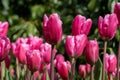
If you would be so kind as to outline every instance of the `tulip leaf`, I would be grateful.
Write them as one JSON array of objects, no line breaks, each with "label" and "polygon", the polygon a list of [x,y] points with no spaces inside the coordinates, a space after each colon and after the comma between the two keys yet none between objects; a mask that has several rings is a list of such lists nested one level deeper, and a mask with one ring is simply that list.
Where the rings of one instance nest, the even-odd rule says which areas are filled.
[{"label": "tulip leaf", "polygon": [[50,80],[47,69],[46,72],[46,80]]},{"label": "tulip leaf", "polygon": [[94,79],[97,80],[103,80],[101,79],[102,73],[102,63],[100,59],[100,57],[95,65],[94,72]]}]

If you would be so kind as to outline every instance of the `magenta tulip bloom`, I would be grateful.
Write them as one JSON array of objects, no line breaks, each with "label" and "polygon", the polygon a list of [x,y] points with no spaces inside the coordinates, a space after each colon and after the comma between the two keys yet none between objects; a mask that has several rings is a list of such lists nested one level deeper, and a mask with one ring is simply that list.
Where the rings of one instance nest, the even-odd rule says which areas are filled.
[{"label": "magenta tulip bloom", "polygon": [[112,13],[114,14],[109,14],[105,15],[105,17],[104,18],[100,16],[98,22],[98,28],[100,35],[100,37],[104,40],[110,40],[114,38],[116,31],[118,23],[118,20],[116,14]]},{"label": "magenta tulip bloom", "polygon": [[92,20],[90,19],[86,19],[84,16],[78,15],[74,18],[72,25],[72,35],[76,35],[83,34],[89,35],[88,34],[91,28],[92,24]]},{"label": "magenta tulip bloom", "polygon": [[68,74],[68,70],[69,72],[68,66],[66,62],[61,62],[57,64],[57,70],[59,74],[63,80],[68,80],[69,75]]},{"label": "magenta tulip bloom", "polygon": [[52,44],[56,44],[60,42],[62,38],[62,21],[60,19],[59,15],[56,13],[52,14],[51,14],[49,18],[45,15],[44,14],[43,28],[44,37],[46,41]]},{"label": "magenta tulip bloom", "polygon": [[66,41],[65,46],[67,54],[69,57],[76,57],[76,58],[80,56],[82,53],[86,45],[87,41],[87,36],[84,34],[80,34],[82,35],[72,36],[68,36],[66,37]]},{"label": "magenta tulip bloom", "polygon": [[98,61],[99,55],[99,49],[98,42],[95,40],[92,40],[88,41],[88,42],[85,49],[85,53],[83,54],[85,54],[85,58],[87,62],[88,63],[92,65],[96,63]]},{"label": "magenta tulip bloom", "polygon": [[27,43],[28,44],[30,45],[31,49],[39,49],[42,43],[43,43],[43,39],[36,36],[34,37],[32,36],[28,38]]},{"label": "magenta tulip bloom", "polygon": [[86,65],[79,65],[79,67],[78,71],[79,75],[81,78],[85,78],[86,76]]},{"label": "magenta tulip bloom", "polygon": [[7,35],[8,27],[9,26],[8,22],[1,22],[0,20],[0,35],[5,36]]},{"label": "magenta tulip bloom", "polygon": [[27,60],[27,65],[28,69],[34,72],[35,71],[39,70],[41,66],[41,62],[40,51],[38,50],[30,50],[32,51],[27,51],[26,55],[27,57],[26,56]]},{"label": "magenta tulip bloom", "polygon": [[46,43],[45,43],[41,45],[40,48],[41,57],[43,58],[43,62],[47,64],[49,64],[51,60],[51,51],[52,49],[50,44]]},{"label": "magenta tulip bloom", "polygon": [[114,12],[117,16],[119,23],[119,27],[120,25],[120,2],[117,2],[114,7]]},{"label": "magenta tulip bloom", "polygon": [[112,55],[106,54],[105,57],[106,58],[105,63],[106,61],[105,67],[108,73],[111,73],[115,71],[117,63],[117,59],[115,55],[114,54]]},{"label": "magenta tulip bloom", "polygon": [[10,50],[11,46],[10,47],[10,42],[9,38],[2,36],[0,36],[0,60],[1,62],[4,58],[5,60],[5,58],[8,54]]},{"label": "magenta tulip bloom", "polygon": [[10,64],[10,56],[8,54],[5,58],[5,62],[6,68],[8,68],[9,70]]}]

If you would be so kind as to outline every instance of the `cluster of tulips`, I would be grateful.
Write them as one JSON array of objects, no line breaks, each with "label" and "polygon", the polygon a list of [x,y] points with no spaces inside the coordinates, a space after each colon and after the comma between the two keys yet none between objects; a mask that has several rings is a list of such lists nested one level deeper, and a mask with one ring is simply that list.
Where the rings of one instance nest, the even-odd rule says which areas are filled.
[{"label": "cluster of tulips", "polygon": [[[0,22],[0,51],[1,71],[1,80],[4,80],[4,77],[2,73],[3,66],[5,60],[6,67],[9,68],[10,64],[10,57],[8,54],[11,48],[11,50],[13,54],[16,59],[16,69],[13,69],[11,74],[13,77],[15,73],[16,75],[16,79],[19,80],[19,72],[18,67],[21,66],[25,72],[24,76],[24,80],[48,80],[50,77],[50,80],[56,80],[60,79],[65,80],[76,80],[76,74],[77,72],[79,76],[82,80],[83,79],[88,75],[89,75],[88,80],[94,80],[94,71],[95,63],[98,61],[99,57],[99,46],[96,38],[93,40],[88,40],[87,35],[88,35],[92,25],[92,20],[90,19],[86,19],[84,16],[78,15],[73,19],[72,26],[72,35],[67,35],[65,39],[65,50],[67,54],[70,59],[70,61],[66,60],[64,56],[62,54],[58,54],[56,47],[57,44],[60,44],[61,40],[63,40],[62,34],[63,36],[62,27],[62,22],[59,15],[56,13],[54,13],[49,16],[45,15],[44,14],[43,21],[43,32],[44,38],[40,38],[36,36],[31,36],[27,38],[18,38],[15,43],[10,42],[9,37],[8,39],[6,35],[8,30],[8,26],[9,26],[8,22]],[[119,69],[120,49],[120,45],[119,48],[118,56],[117,58],[115,54],[108,54],[107,51],[107,41],[113,39],[115,35],[117,29],[120,24],[120,3],[116,3],[114,9],[114,13],[105,15],[104,19],[101,15],[98,20],[98,30],[101,38],[104,42],[103,60],[102,75],[102,80],[105,80],[105,72],[107,72],[108,78],[110,80],[117,78],[117,80],[119,80],[120,71]],[[86,64],[79,64],[79,66],[77,70],[76,68],[76,61],[82,54],[83,53],[84,53]],[[78,70],[78,72],[75,71]]]}]

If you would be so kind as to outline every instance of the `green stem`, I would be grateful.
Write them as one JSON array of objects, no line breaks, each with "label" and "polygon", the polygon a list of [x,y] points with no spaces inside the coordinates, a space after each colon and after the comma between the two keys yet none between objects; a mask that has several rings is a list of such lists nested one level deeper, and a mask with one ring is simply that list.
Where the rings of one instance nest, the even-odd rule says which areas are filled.
[{"label": "green stem", "polygon": [[1,80],[5,80],[4,79],[5,74],[4,76],[5,73],[5,62],[3,60],[1,63]]},{"label": "green stem", "polygon": [[91,68],[90,80],[94,80],[94,65],[92,65]]},{"label": "green stem", "polygon": [[17,57],[16,60],[16,73],[17,79],[15,80],[19,80],[19,65]]},{"label": "green stem", "polygon": [[119,80],[119,65],[120,53],[120,38],[119,40],[119,44],[118,48],[119,46],[118,51],[117,64],[117,80]]},{"label": "green stem", "polygon": [[72,68],[71,73],[72,71],[71,75],[72,77],[71,76],[72,80],[75,80],[75,68],[76,62],[75,58],[72,58]]},{"label": "green stem", "polygon": [[102,74],[102,80],[105,80],[105,58],[107,46],[107,41],[105,41],[104,44],[104,50],[103,61]]},{"label": "green stem", "polygon": [[50,80],[54,80],[54,49],[55,45],[52,45],[52,47],[51,58],[50,71]]}]

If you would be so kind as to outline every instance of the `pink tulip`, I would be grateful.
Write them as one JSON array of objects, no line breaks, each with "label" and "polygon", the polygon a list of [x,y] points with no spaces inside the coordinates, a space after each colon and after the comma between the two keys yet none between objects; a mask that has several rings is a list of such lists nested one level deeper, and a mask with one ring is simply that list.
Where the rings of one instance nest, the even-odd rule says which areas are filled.
[{"label": "pink tulip", "polygon": [[92,40],[88,41],[88,42],[86,46],[85,52],[84,55],[85,53],[85,58],[87,62],[87,63],[91,64],[91,65],[96,63],[98,61],[99,55],[99,49],[98,42],[95,40]]},{"label": "pink tulip", "polygon": [[52,13],[54,14],[51,14],[49,18],[45,15],[44,14],[43,28],[44,37],[46,41],[52,44],[56,44],[60,42],[62,38],[62,21],[60,19],[59,15],[56,13]]},{"label": "pink tulip", "polygon": [[39,71],[37,71],[33,73],[34,80],[35,79],[39,79],[39,75],[40,75]]},{"label": "pink tulip", "polygon": [[87,73],[86,72],[86,65],[79,65],[79,70],[78,71],[79,75],[81,78],[85,78]]},{"label": "pink tulip", "polygon": [[10,45],[10,41],[9,38],[2,36],[0,36],[0,61],[4,60],[5,58],[8,54],[11,47]]},{"label": "pink tulip", "polygon": [[17,56],[19,62],[23,64],[27,63],[26,62],[26,53],[29,49],[30,51],[30,46],[27,44],[26,44],[22,43],[24,44],[19,44],[19,46]]},{"label": "pink tulip", "polygon": [[49,64],[51,60],[51,49],[52,49],[50,44],[46,43],[45,43],[41,45],[40,48],[41,55],[43,59],[43,62],[47,64]]},{"label": "pink tulip", "polygon": [[10,64],[10,56],[7,55],[5,58],[5,62],[6,68],[8,68],[9,70]]},{"label": "pink tulip", "polygon": [[92,20],[90,19],[86,19],[84,16],[78,15],[74,18],[72,25],[72,35],[76,35],[83,34],[89,35],[88,34],[91,28],[92,24]]},{"label": "pink tulip", "polygon": [[117,2],[114,7],[114,12],[117,16],[119,23],[120,26],[120,2]]},{"label": "pink tulip", "polygon": [[8,27],[9,26],[8,22],[1,22],[0,20],[0,35],[5,36],[7,35]]},{"label": "pink tulip", "polygon": [[10,69],[10,74],[13,78],[15,74],[15,71],[12,67],[12,69]]},{"label": "pink tulip", "polygon": [[34,37],[32,36],[28,38],[27,43],[28,44],[30,45],[31,49],[39,49],[42,43],[43,43],[43,39],[36,36]]},{"label": "pink tulip", "polygon": [[82,56],[82,53],[86,45],[87,41],[87,36],[84,34],[80,34],[82,35],[72,36],[68,36],[66,37],[66,41],[65,46],[67,54],[69,57],[76,57],[76,58],[80,56],[81,54]]},{"label": "pink tulip", "polygon": [[28,69],[34,72],[35,71],[39,70],[41,66],[41,62],[40,51],[38,50],[30,50],[32,51],[27,51],[26,55],[27,57],[26,56],[27,60],[27,63]]},{"label": "pink tulip", "polygon": [[117,59],[115,55],[114,54],[112,55],[106,54],[105,57],[106,58],[105,62],[105,64],[106,62],[105,67],[108,73],[111,73],[115,71],[117,63]]},{"label": "pink tulip", "polygon": [[114,38],[116,31],[118,23],[118,20],[116,14],[112,13],[114,14],[109,14],[105,15],[105,17],[104,18],[100,16],[98,22],[98,28],[100,35],[100,37],[104,40],[110,40]]},{"label": "pink tulip", "polygon": [[66,62],[61,62],[57,64],[57,70],[59,74],[63,80],[68,80],[69,75],[68,74],[68,70],[69,72],[68,67],[68,66]]},{"label": "pink tulip", "polygon": [[89,74],[90,74],[91,70],[91,65],[90,64],[86,64],[86,73]]}]

